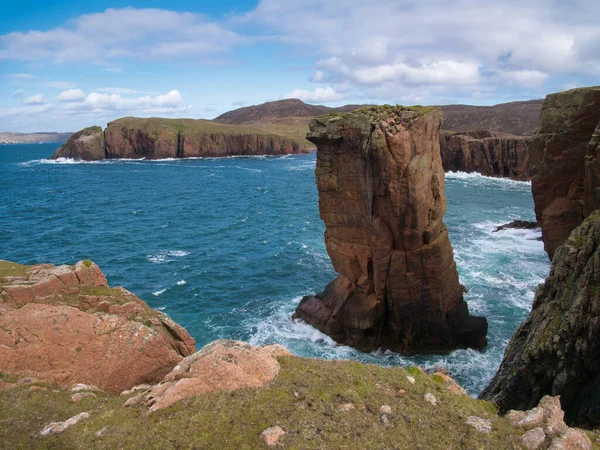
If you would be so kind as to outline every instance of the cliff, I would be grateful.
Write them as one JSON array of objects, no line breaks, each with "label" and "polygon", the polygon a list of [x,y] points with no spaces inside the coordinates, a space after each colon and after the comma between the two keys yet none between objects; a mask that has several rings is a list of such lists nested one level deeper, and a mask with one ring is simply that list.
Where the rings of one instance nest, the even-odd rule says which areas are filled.
[{"label": "cliff", "polygon": [[278,344],[256,347],[239,341],[217,340],[194,353],[194,343],[184,329],[157,311],[152,310],[125,288],[109,288],[100,269],[90,261],[81,261],[74,266],[26,265],[0,261],[0,446],[4,448],[151,448],[195,448],[228,449],[277,447],[290,448],[532,448],[532,442],[558,448],[591,449],[591,439],[582,431],[566,427],[557,398],[544,397],[537,408],[528,412],[514,411],[501,418],[491,403],[471,398],[451,377],[441,372],[429,374],[418,368],[386,368],[349,361],[327,361],[295,357]]},{"label": "cliff", "polygon": [[6,261],[0,261],[0,372],[36,378],[65,386],[81,383],[94,385],[103,390],[118,393],[139,384],[159,382],[181,359],[195,351],[195,342],[184,329],[163,314],[150,308],[131,292],[121,288],[110,288],[99,267],[90,261],[81,261],[73,266],[53,266],[48,264],[31,266],[24,266]]},{"label": "cliff", "polygon": [[559,395],[568,423],[597,427],[600,421],[600,259],[598,251],[600,246],[600,209],[590,216],[572,232],[567,240],[555,253],[548,278],[537,290],[531,314],[517,330],[511,339],[498,372],[490,384],[481,394],[481,398],[494,402],[502,410],[531,408],[545,395]]},{"label": "cliff", "polygon": [[[126,117],[109,123],[103,134],[100,127],[87,128],[75,134],[54,154],[53,159],[64,157],[85,160],[114,159],[120,158],[145,159],[265,155],[281,155],[303,153],[307,152],[305,146],[285,137],[266,133],[257,129],[233,125],[221,125],[207,120],[143,118]],[[89,138],[92,132],[95,139]]]},{"label": "cliff", "polygon": [[542,109],[540,128],[530,143],[530,157],[532,168],[532,191],[535,203],[536,217],[542,228],[542,237],[546,251],[551,259],[559,246],[590,212],[600,207],[600,196],[597,183],[600,172],[600,167],[596,159],[598,151],[598,132],[600,125],[600,87],[588,87],[552,94],[547,96]]},{"label": "cliff", "polygon": [[308,139],[317,145],[316,181],[319,192],[319,210],[326,227],[325,244],[333,265],[339,276],[327,286],[323,293],[303,298],[293,317],[306,321],[339,342],[364,350],[389,349],[406,354],[417,353],[446,352],[459,347],[483,348],[486,341],[487,323],[484,318],[469,316],[446,228],[442,221],[445,210],[444,177],[439,148],[441,117],[440,109],[423,107],[411,108],[385,106],[363,109],[351,113],[318,117],[311,122]]},{"label": "cliff", "polygon": [[529,138],[525,137],[513,136],[486,130],[475,130],[475,131],[451,134],[445,133],[440,133],[440,142],[442,162],[445,171],[452,171],[475,172],[486,176],[510,178],[515,180],[526,181],[530,179],[529,154]]}]

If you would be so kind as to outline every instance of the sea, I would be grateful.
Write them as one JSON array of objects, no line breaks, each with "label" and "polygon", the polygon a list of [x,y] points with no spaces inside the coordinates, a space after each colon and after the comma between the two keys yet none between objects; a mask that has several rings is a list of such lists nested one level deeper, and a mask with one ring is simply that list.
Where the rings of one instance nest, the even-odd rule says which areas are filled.
[{"label": "sea", "polygon": [[291,315],[303,296],[321,291],[336,275],[325,249],[314,175],[315,153],[280,157],[248,157],[150,161],[120,160],[84,163],[71,160],[47,161],[59,144],[18,144],[0,146],[0,258],[26,264],[46,263],[69,264],[88,258],[99,264],[112,286],[123,286],[185,327],[201,346],[220,338],[240,339],[258,345],[276,342],[285,346],[295,355],[328,359],[348,359],[385,366],[418,365],[426,369],[443,368],[456,378],[472,395],[477,395],[493,377],[500,363],[509,338],[530,311],[535,290],[549,272],[549,262],[540,240],[541,230],[508,230],[494,233],[496,227],[516,219],[535,220],[530,183],[484,177],[478,174],[446,173],[447,212],[445,216],[460,277],[468,292],[465,296],[472,314],[486,316],[489,323],[489,345],[485,351],[459,350],[447,355],[426,355],[407,357],[387,352],[363,353],[336,343],[307,324],[291,322]]}]

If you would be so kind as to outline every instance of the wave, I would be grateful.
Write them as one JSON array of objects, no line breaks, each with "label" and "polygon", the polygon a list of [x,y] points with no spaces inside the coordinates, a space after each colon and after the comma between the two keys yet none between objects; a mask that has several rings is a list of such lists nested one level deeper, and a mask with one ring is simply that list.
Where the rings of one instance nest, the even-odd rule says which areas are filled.
[{"label": "wave", "polygon": [[531,181],[520,181],[507,178],[486,176],[475,172],[470,173],[459,171],[450,171],[445,173],[445,178],[450,179],[463,180],[473,182],[486,182],[499,183],[511,185],[516,186],[531,186]]},{"label": "wave", "polygon": [[179,280],[181,281],[177,281],[176,285],[181,286],[186,285],[186,281],[184,280]]},{"label": "wave", "polygon": [[147,255],[147,260],[152,263],[161,264],[173,261],[170,257],[185,257],[191,253],[186,251],[180,250],[163,250],[155,254],[151,255]]},{"label": "wave", "polygon": [[163,289],[153,292],[152,293],[153,296],[157,296],[157,297],[164,293],[168,289],[164,288],[166,289]]}]

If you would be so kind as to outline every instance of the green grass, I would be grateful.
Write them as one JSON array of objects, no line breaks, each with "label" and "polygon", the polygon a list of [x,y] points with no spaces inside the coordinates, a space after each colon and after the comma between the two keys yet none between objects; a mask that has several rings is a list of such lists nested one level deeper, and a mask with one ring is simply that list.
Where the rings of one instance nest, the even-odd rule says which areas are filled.
[{"label": "green grass", "polygon": [[27,274],[26,270],[30,267],[8,261],[0,260],[0,290],[7,281],[7,277],[27,277]]},{"label": "green grass", "polygon": [[[126,398],[104,394],[72,404],[69,392],[55,388],[30,391],[27,386],[0,391],[0,442],[7,449],[64,449],[77,448],[94,449],[133,448],[156,449],[249,449],[264,448],[259,436],[264,429],[278,424],[288,433],[281,441],[283,448],[300,449],[377,449],[386,448],[411,449],[486,448],[503,449],[518,448],[518,438],[508,421],[495,415],[493,405],[467,396],[449,393],[437,380],[411,370],[417,381],[412,386],[406,378],[407,372],[400,368],[389,369],[345,361],[328,361],[285,357],[280,359],[281,367],[280,375],[269,385],[260,389],[244,389],[229,393],[214,393],[182,401],[168,408],[149,415],[143,406],[123,409],[122,404]],[[84,411],[90,412],[92,418],[84,420],[61,435],[42,438],[38,433],[48,422],[64,420]],[[471,414],[493,421],[493,433],[483,435],[464,423]],[[379,410],[383,404],[393,408],[386,425],[382,422]],[[430,392],[438,398],[438,406],[434,408],[422,399],[425,392]],[[339,405],[351,402],[356,408],[341,412]],[[105,427],[109,429],[103,438],[96,438],[95,433]],[[401,388],[405,390],[404,396],[398,393]]]}]

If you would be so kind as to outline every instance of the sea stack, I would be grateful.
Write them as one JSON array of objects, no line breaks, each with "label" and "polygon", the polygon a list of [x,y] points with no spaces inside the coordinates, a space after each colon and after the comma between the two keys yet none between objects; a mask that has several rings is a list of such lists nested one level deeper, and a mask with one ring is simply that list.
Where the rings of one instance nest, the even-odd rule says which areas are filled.
[{"label": "sea stack", "polygon": [[542,241],[551,260],[557,249],[589,213],[600,207],[600,194],[597,181],[600,177],[600,165],[595,158],[599,150],[600,116],[600,86],[596,87],[580,88],[553,94],[547,96],[542,109],[540,127],[530,143],[530,156],[533,174],[532,181],[532,191],[535,203],[536,217],[542,228]]},{"label": "sea stack", "polygon": [[446,353],[454,349],[468,347],[480,349],[486,345],[487,322],[485,318],[470,316],[465,302],[443,216],[445,212],[444,174],[440,153],[439,135],[441,124],[441,112],[438,108],[420,107],[383,106],[363,109],[346,114],[321,116],[312,120],[307,138],[317,146],[316,180],[319,193],[320,215],[326,226],[325,244],[335,270],[340,274],[319,295],[303,297],[293,317],[302,319],[341,343],[366,351],[388,349],[404,354],[427,353]]}]

